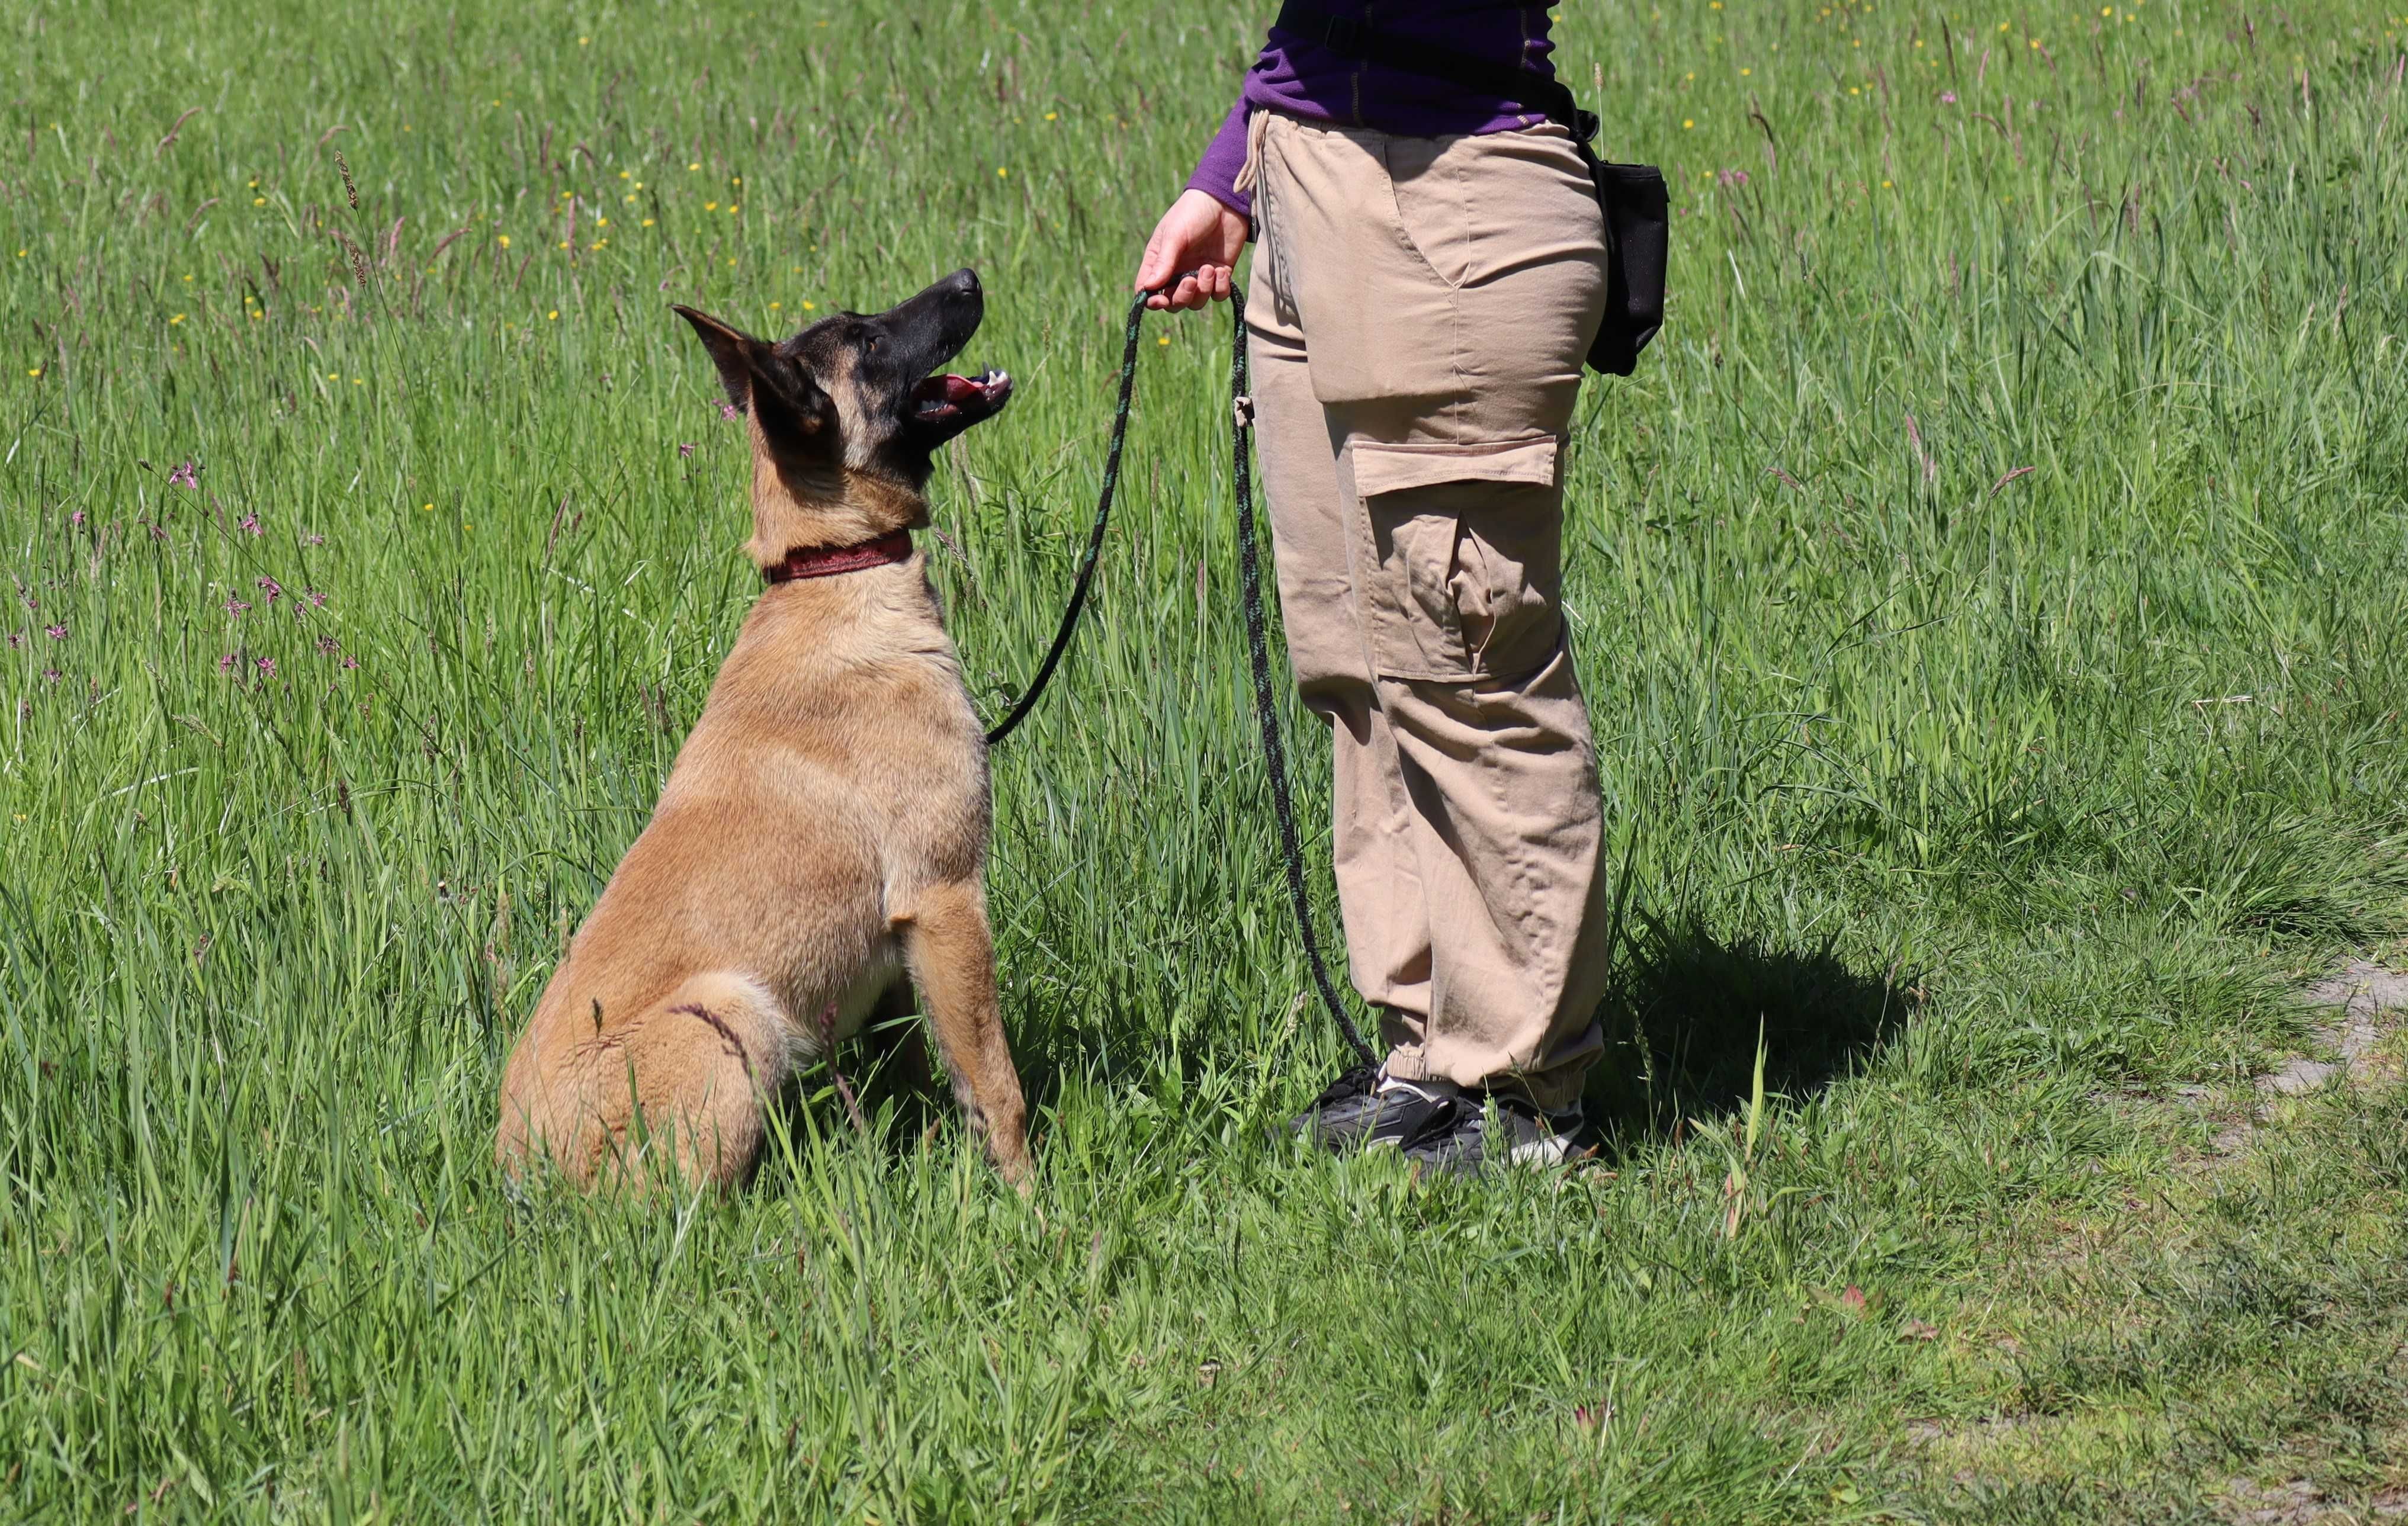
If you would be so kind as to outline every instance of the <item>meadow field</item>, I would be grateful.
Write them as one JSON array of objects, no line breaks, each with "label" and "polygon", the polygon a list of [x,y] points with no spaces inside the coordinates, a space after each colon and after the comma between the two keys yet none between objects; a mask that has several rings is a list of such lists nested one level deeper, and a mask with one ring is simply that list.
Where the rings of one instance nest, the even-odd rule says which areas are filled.
[{"label": "meadow field", "polygon": [[[980,706],[997,714],[1051,637],[1097,482],[1134,257],[1223,112],[1274,7],[1226,4],[300,4],[14,0],[0,10],[0,1513],[20,1520],[2370,1521],[2408,1513],[2408,1111],[2398,1034],[2363,1001],[2344,1068],[2311,981],[2408,954],[2408,21],[2397,0],[1568,4],[1556,34],[1614,157],[1662,164],[1675,201],[1670,324],[1634,378],[1589,383],[1570,456],[1569,601],[1627,892],[1593,1162],[1562,1174],[1447,1182],[1266,1142],[1342,1058],[1307,991],[1251,721],[1227,478],[1225,315],[1149,322],[1127,477],[1090,625],[1035,720],[996,757],[995,908],[1007,1017],[1033,1101],[1040,1184],[1025,1204],[993,1179],[944,1107],[874,1075],[866,1138],[814,1076],[755,1187],[727,1201],[507,1192],[490,1164],[498,1063],[572,929],[638,827],[749,603],[742,436],[673,300],[769,333],[979,267],[990,319],[966,362],[1012,370],[1015,404],[948,452],[929,546]],[[1310,822],[1326,823],[1326,741],[1290,707]]]}]

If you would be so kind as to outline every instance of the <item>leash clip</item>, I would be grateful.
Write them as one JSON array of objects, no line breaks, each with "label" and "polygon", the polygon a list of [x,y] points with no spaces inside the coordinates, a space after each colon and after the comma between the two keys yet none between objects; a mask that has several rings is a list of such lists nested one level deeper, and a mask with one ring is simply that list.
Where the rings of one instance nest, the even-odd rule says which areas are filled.
[{"label": "leash clip", "polygon": [[1232,400],[1233,421],[1236,427],[1240,429],[1250,427],[1254,421],[1254,410],[1253,398],[1248,394],[1236,394]]}]

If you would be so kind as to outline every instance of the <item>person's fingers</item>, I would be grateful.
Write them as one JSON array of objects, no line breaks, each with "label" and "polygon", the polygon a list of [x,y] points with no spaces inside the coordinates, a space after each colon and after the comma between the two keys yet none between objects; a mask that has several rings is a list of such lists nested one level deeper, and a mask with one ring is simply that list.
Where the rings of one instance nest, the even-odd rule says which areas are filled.
[{"label": "person's fingers", "polygon": [[1208,268],[1209,295],[1214,301],[1226,301],[1230,297],[1232,270],[1227,265],[1215,265]]},{"label": "person's fingers", "polygon": [[1144,250],[1135,281],[1136,290],[1147,290],[1158,285],[1169,272],[1170,259],[1163,228],[1157,227]]}]

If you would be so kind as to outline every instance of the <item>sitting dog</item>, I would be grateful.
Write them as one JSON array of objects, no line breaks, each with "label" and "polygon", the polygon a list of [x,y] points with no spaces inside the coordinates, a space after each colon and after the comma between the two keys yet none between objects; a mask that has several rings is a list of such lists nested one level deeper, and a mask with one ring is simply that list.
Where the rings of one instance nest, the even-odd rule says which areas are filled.
[{"label": "sitting dog", "polygon": [[769,585],[749,615],[673,767],[652,820],[620,863],[520,1038],[503,1077],[496,1162],[510,1174],[545,1156],[577,1185],[654,1180],[665,1160],[687,1181],[729,1186],[749,1178],[764,1146],[764,1105],[800,1067],[857,1031],[908,968],[968,1123],[1006,1178],[1026,1191],[1024,1099],[1001,1023],[982,880],[991,814],[983,738],[910,528],[927,525],[932,451],[1006,405],[1010,377],[940,374],[980,326],[984,304],[977,275],[965,268],[882,314],[832,316],[774,345],[680,306],[710,352],[732,406],[747,414],[752,463],[753,556]]}]

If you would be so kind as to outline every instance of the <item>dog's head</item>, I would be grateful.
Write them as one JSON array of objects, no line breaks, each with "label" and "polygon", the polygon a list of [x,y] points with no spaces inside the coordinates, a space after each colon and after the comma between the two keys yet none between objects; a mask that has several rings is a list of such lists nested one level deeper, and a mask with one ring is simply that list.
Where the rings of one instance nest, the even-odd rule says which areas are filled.
[{"label": "dog's head", "polygon": [[940,370],[974,335],[983,317],[983,293],[976,273],[965,267],[882,314],[839,313],[774,343],[753,337],[709,315],[678,306],[710,350],[731,405],[752,416],[756,452],[797,497],[808,502],[843,498],[855,484],[918,494],[925,486],[936,449],[972,425],[1000,411],[1011,393],[1010,378],[996,370],[973,378]]}]

